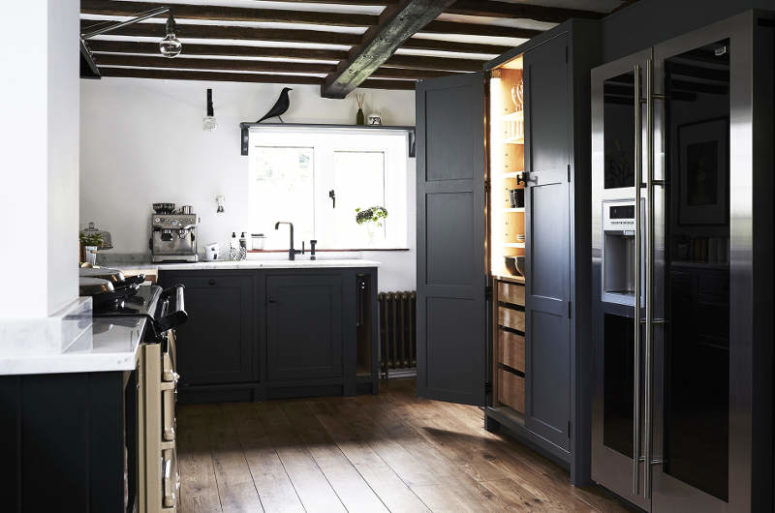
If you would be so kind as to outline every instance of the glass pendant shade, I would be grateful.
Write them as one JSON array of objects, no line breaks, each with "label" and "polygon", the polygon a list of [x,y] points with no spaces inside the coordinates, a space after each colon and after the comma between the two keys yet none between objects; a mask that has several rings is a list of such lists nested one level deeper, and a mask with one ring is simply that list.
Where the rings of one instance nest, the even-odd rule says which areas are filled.
[{"label": "glass pendant shade", "polygon": [[176,37],[175,33],[168,33],[165,37],[159,44],[160,52],[163,56],[170,58],[175,57],[181,53],[182,49],[182,44],[178,38]]}]

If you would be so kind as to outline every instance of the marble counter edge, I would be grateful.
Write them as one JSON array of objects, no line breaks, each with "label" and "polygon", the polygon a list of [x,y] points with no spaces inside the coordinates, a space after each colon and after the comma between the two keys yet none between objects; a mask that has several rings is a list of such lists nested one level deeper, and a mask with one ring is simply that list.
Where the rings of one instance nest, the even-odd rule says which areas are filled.
[{"label": "marble counter edge", "polygon": [[[76,341],[68,350],[61,353],[45,353],[30,355],[22,355],[0,356],[0,376],[46,374],[59,374],[128,371],[136,369],[138,352],[147,320],[143,318],[136,318],[137,323],[134,327],[118,326],[119,330],[123,332],[122,340],[116,340],[115,333],[111,336],[110,331],[93,334],[90,347],[84,348]],[[111,317],[94,318],[93,329],[102,325],[111,323]]]}]

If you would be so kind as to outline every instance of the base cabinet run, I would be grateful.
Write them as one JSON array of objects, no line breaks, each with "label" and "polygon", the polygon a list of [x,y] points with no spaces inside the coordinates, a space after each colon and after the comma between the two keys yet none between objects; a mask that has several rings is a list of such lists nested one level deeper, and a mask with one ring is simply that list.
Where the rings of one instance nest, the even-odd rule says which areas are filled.
[{"label": "base cabinet run", "polygon": [[[180,283],[186,287],[186,306],[190,321],[179,333],[180,402],[255,401],[273,398],[330,395],[348,395],[377,392],[378,324],[370,318],[376,313],[377,268],[328,268],[322,269],[160,271],[160,283],[166,287]],[[369,294],[364,297],[359,291],[363,281],[369,283]],[[359,363],[365,354],[370,364],[365,372]]]}]

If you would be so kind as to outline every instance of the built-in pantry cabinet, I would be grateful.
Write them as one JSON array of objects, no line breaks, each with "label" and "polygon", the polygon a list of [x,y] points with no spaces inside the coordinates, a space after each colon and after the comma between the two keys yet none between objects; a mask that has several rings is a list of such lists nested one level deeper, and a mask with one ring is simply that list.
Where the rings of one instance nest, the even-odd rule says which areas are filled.
[{"label": "built-in pantry cabinet", "polygon": [[425,397],[485,406],[485,426],[491,430],[503,429],[567,467],[575,484],[589,480],[589,385],[591,358],[587,337],[589,320],[590,228],[590,69],[598,63],[600,51],[597,21],[571,20],[488,63],[482,73],[420,81],[417,90],[418,344],[418,394]]}]

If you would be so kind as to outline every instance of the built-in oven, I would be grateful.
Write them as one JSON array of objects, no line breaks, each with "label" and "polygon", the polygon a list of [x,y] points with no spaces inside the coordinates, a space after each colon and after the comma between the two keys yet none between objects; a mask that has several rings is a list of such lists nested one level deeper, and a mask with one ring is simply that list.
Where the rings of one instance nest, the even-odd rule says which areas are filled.
[{"label": "built-in oven", "polygon": [[141,388],[142,418],[138,423],[138,432],[142,434],[138,441],[140,452],[138,466],[142,484],[139,496],[139,513],[177,512],[179,501],[180,478],[177,463],[176,440],[176,423],[175,410],[179,377],[176,366],[175,327],[187,319],[184,307],[183,286],[177,286],[162,292],[154,323],[155,331],[141,347],[141,364],[143,378]]},{"label": "built-in oven", "polygon": [[125,512],[150,513],[175,512],[179,501],[179,477],[176,456],[176,430],[175,409],[178,379],[175,346],[175,328],[187,320],[184,302],[184,289],[181,284],[164,290],[156,285],[125,279],[119,270],[97,269],[92,271],[115,281],[115,285],[106,289],[101,287],[80,290],[93,296],[95,317],[111,317],[111,322],[120,323],[122,317],[129,317],[134,324],[139,316],[148,320],[138,352],[136,369],[125,374],[124,383],[124,499]]}]

